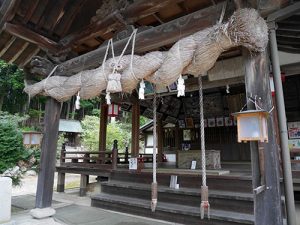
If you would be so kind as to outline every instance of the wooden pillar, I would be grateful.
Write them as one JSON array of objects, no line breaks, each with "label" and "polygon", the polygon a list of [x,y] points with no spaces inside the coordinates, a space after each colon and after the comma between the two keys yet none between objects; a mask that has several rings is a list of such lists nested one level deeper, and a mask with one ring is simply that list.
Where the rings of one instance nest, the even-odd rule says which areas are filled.
[{"label": "wooden pillar", "polygon": [[82,174],[81,173],[80,184],[80,189],[79,196],[85,196],[87,191],[88,177],[88,175]]},{"label": "wooden pillar", "polygon": [[38,179],[36,196],[36,200],[35,207],[38,208],[44,208],[51,207],[52,201],[53,190],[54,180],[54,176],[56,160],[57,145],[58,133],[59,120],[60,118],[61,104],[54,99],[48,98],[46,102],[45,110],[44,125],[44,132],[42,144],[41,149],[40,170],[38,175]]},{"label": "wooden pillar", "polygon": [[140,122],[140,105],[138,100],[134,102],[132,106],[132,135],[131,142],[132,140],[131,147],[131,157],[138,157],[139,153],[139,136],[140,130],[139,132]]},{"label": "wooden pillar", "polygon": [[157,155],[158,153],[157,160],[158,162],[162,162],[163,156],[163,123],[161,118],[159,118],[157,122]]},{"label": "wooden pillar", "polygon": [[118,141],[116,140],[114,140],[112,152],[112,170],[116,170],[117,169],[118,157]]},{"label": "wooden pillar", "polygon": [[65,173],[60,173],[59,171],[57,181],[57,192],[64,192],[65,188]]},{"label": "wooden pillar", "polygon": [[[255,224],[260,225],[270,224],[275,225],[279,225],[283,224],[283,218],[282,214],[279,172],[278,149],[275,138],[273,119],[273,114],[272,112],[268,119],[268,134],[269,142],[267,143],[250,142],[252,171],[252,184],[254,192],[254,208]],[[244,50],[243,53],[245,61],[246,78],[245,76],[246,94],[247,98],[251,96],[253,97],[257,96],[257,100],[260,106],[266,110],[270,110],[272,107],[272,100],[269,82],[269,63],[267,57],[266,52],[256,55],[250,55],[249,51]],[[251,102],[247,105],[249,110],[254,108],[254,106]],[[264,184],[266,188],[261,188],[261,192],[256,188],[263,187]],[[255,194],[255,190],[259,191]]]},{"label": "wooden pillar", "polygon": [[105,100],[106,99],[102,98],[101,103],[100,121],[99,139],[99,152],[100,152],[99,156],[100,160],[100,163],[104,163],[106,147],[106,142],[107,128],[108,110],[108,106],[105,102]]}]

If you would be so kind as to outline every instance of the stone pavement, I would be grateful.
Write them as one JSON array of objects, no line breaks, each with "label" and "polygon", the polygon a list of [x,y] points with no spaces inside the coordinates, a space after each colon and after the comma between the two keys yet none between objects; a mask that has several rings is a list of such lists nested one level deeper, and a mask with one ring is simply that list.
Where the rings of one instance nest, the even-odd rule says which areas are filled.
[{"label": "stone pavement", "polygon": [[20,196],[14,196],[12,200],[12,221],[17,225],[57,225],[61,224],[66,225],[169,225],[174,223],[151,219],[117,212],[90,207],[90,197],[79,197],[77,192],[72,193],[54,193],[54,199],[52,207],[57,211],[54,217],[40,220],[34,219],[30,216],[29,212],[34,206],[35,196],[31,194]]}]

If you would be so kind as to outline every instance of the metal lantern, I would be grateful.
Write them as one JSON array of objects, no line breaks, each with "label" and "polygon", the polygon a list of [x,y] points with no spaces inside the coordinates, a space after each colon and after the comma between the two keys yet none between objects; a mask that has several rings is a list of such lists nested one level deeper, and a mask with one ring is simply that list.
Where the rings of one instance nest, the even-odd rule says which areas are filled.
[{"label": "metal lantern", "polygon": [[244,111],[232,114],[232,115],[236,117],[237,121],[238,137],[238,142],[257,141],[264,142],[268,142],[268,141],[267,118],[269,114],[269,112],[262,110],[246,110],[248,111]]},{"label": "metal lantern", "polygon": [[109,105],[108,108],[108,116],[113,117],[117,117],[119,113],[120,109],[120,106],[116,104],[113,103]]}]

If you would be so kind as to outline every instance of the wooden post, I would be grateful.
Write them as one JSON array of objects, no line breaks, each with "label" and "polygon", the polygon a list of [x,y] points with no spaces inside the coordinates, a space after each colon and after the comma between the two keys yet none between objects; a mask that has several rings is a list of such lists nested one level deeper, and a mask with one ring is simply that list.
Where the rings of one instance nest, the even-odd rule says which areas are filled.
[{"label": "wooden post", "polygon": [[54,176],[56,160],[57,145],[58,133],[59,120],[60,118],[61,104],[54,99],[48,98],[46,102],[45,110],[44,127],[44,133],[41,150],[40,171],[39,171],[37,187],[35,208],[42,208],[51,207],[54,181]]},{"label": "wooden post", "polygon": [[105,158],[106,144],[107,126],[108,109],[108,105],[105,103],[105,99],[103,97],[101,100],[101,107],[100,122],[99,139],[99,149],[100,155],[99,153],[100,163],[104,163]]},{"label": "wooden post", "polygon": [[[261,225],[270,224],[275,225],[279,225],[283,224],[283,218],[282,214],[279,172],[278,147],[275,140],[275,136],[273,120],[273,114],[272,112],[268,119],[268,133],[269,143],[264,143],[250,142],[252,171],[252,184],[254,190],[265,183],[265,189],[262,188],[262,192],[254,193],[254,207],[255,225]],[[246,78],[245,76],[246,94],[247,98],[251,96],[253,97],[257,96],[257,100],[260,106],[266,110],[270,110],[272,107],[272,100],[269,82],[269,61],[268,63],[266,52],[256,55],[251,56],[248,51],[244,50],[243,53],[245,61]],[[247,104],[248,108],[253,110],[254,106],[251,102]],[[259,157],[261,150],[264,155],[263,159]],[[264,171],[263,171],[259,168],[264,168]]]},{"label": "wooden post", "polygon": [[163,161],[163,123],[161,118],[159,118],[157,122],[157,149],[158,153],[157,160],[159,163]]},{"label": "wooden post", "polygon": [[138,100],[134,102],[132,108],[132,135],[131,152],[131,157],[138,157],[139,153],[139,136],[140,118],[140,105]]},{"label": "wooden post", "polygon": [[128,146],[126,146],[125,151],[125,164],[128,164],[129,162],[129,155]]},{"label": "wooden post", "polygon": [[81,173],[80,184],[80,189],[79,196],[85,196],[87,191],[88,177],[88,175],[82,174]]},{"label": "wooden post", "polygon": [[117,169],[118,157],[118,142],[119,141],[115,140],[114,141],[112,152],[112,170],[116,170]]},{"label": "wooden post", "polygon": [[65,188],[65,173],[58,172],[57,185],[57,192],[64,192]]}]

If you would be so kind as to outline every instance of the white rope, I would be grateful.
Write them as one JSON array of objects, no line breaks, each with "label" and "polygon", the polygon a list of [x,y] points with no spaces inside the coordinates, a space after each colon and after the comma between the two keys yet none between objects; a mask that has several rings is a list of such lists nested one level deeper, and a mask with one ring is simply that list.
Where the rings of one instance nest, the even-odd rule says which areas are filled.
[{"label": "white rope", "polygon": [[156,159],[157,137],[157,127],[156,129],[157,121],[157,112],[156,114],[157,103],[156,90],[154,90],[153,103],[153,183],[155,183],[157,182],[156,171]]},{"label": "white rope", "polygon": [[205,147],[205,136],[204,125],[204,121],[203,102],[203,93],[202,76],[200,75],[198,76],[199,88],[199,98],[200,116],[200,127],[201,141],[201,145],[202,163],[202,186],[207,186],[206,183],[206,166]]},{"label": "white rope", "polygon": [[44,91],[48,96],[50,96],[48,92],[47,93],[46,85],[47,81],[52,74],[54,74],[54,73],[56,70],[58,66],[59,65],[56,65],[49,74],[45,80],[43,85]]}]

